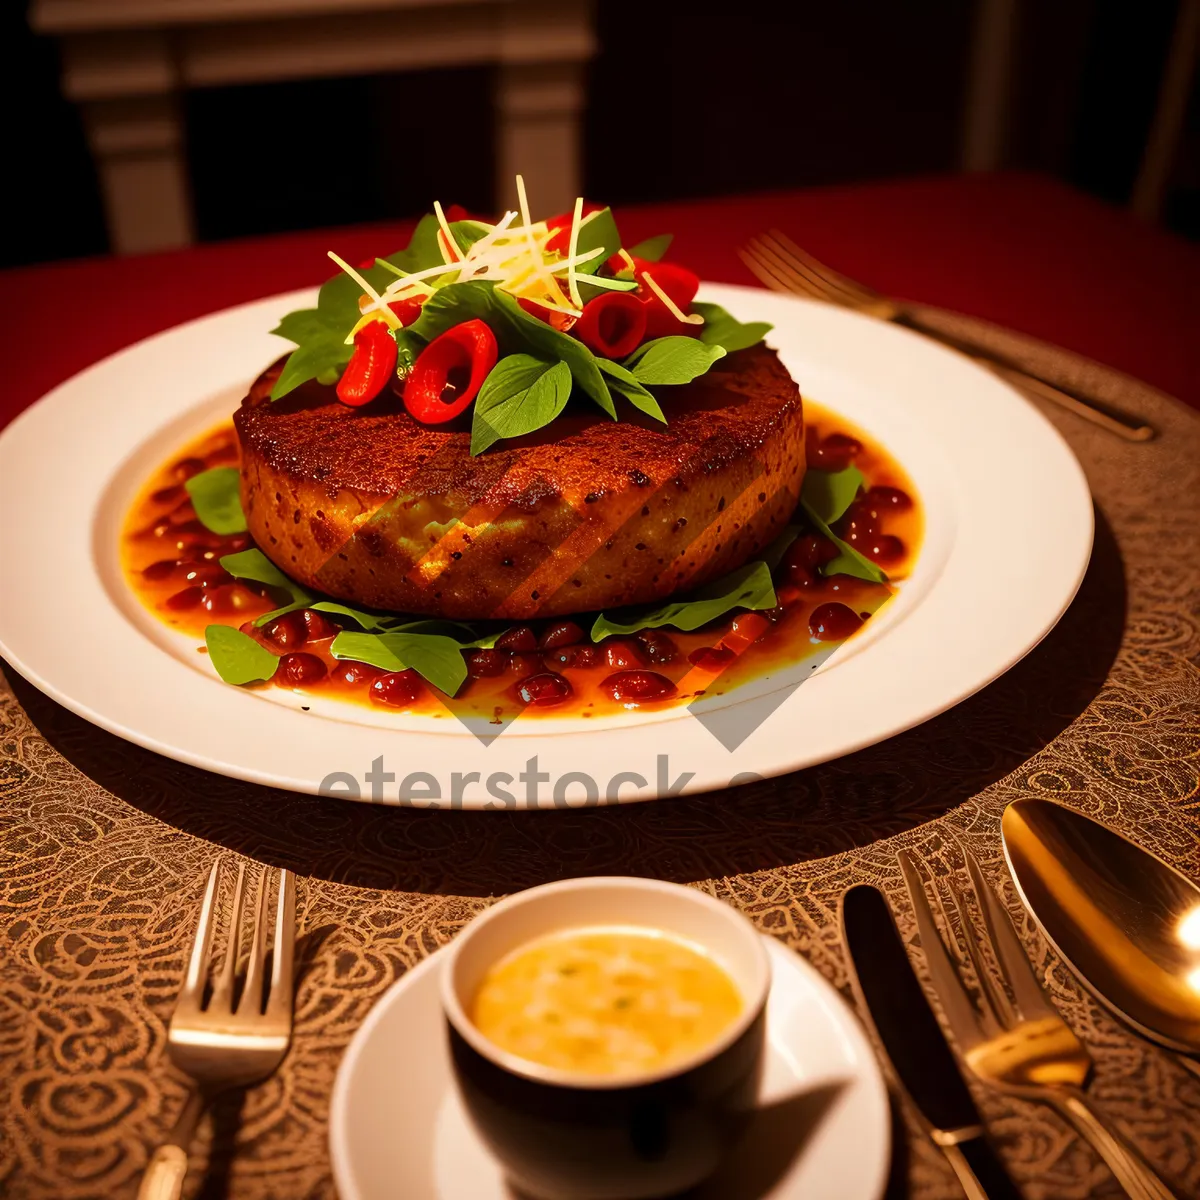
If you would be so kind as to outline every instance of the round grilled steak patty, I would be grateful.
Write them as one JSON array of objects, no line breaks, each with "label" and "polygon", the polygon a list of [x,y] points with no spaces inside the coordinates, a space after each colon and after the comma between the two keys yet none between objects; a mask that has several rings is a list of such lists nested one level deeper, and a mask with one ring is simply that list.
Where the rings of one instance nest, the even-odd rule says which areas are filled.
[{"label": "round grilled steak patty", "polygon": [[241,447],[242,499],[252,536],[268,557],[297,582],[347,601],[385,610],[467,619],[551,616],[657,601],[721,575],[745,563],[784,527],[797,503],[805,467],[802,401],[797,387],[773,350],[760,345],[729,355],[692,384],[656,390],[669,421],[664,427],[616,397],[622,419],[614,423],[586,400],[574,396],[565,414],[535,434],[499,443],[471,458],[469,416],[439,427],[414,422],[392,391],[362,409],[339,404],[332,388],[311,382],[273,403],[268,396],[283,360],[258,377],[234,418]]}]

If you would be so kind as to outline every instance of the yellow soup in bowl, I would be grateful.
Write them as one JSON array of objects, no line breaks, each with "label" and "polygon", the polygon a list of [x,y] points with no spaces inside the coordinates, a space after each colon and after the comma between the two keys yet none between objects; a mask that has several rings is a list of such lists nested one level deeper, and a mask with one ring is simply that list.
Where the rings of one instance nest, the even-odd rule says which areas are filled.
[{"label": "yellow soup in bowl", "polygon": [[743,1011],[743,998],[727,971],[701,948],[673,935],[636,927],[587,927],[557,933],[532,941],[510,953],[487,972],[473,1000],[469,1014],[476,1027],[498,1047],[527,1060],[553,1068],[590,1075],[631,1076],[653,1072],[686,1058],[716,1041]]}]

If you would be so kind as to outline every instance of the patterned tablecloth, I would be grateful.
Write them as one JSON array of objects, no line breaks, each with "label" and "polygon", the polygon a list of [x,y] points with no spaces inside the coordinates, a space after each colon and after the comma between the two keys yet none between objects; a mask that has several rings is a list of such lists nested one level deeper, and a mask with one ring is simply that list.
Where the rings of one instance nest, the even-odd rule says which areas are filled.
[{"label": "patterned tablecloth", "polygon": [[[847,965],[836,922],[837,898],[851,882],[874,881],[895,901],[906,938],[915,934],[894,855],[903,845],[942,869],[955,862],[951,831],[975,851],[1022,922],[1026,943],[1068,1021],[1086,1039],[1098,1062],[1093,1094],[1188,1195],[1200,1195],[1200,1084],[1165,1054],[1125,1032],[1079,986],[1024,918],[1002,865],[997,824],[1007,802],[1021,796],[1048,796],[1113,823],[1180,867],[1200,876],[1200,417],[1158,393],[1063,351],[943,314],[948,327],[969,325],[1042,370],[1084,385],[1154,422],[1162,436],[1147,445],[1122,442],[1069,415],[1047,410],[1084,463],[1097,504],[1097,544],[1080,594],[1055,631],[1017,667],[974,698],[914,731],[830,764],[729,792],[617,809],[473,814],[386,809],[287,794],[216,777],[140,750],[67,713],[10,671],[0,679],[0,1193],[11,1200],[132,1197],[147,1156],[180,1107],[185,1086],[165,1060],[165,1034],[207,869],[219,852],[297,871],[302,938],[294,1046],[282,1069],[265,1084],[218,1104],[197,1142],[188,1194],[287,1200],[333,1196],[325,1131],[332,1081],[346,1044],[382,991],[499,895],[557,878],[596,873],[638,873],[692,884],[737,904],[761,928],[801,952],[848,997]],[[1121,1194],[1093,1153],[1055,1115],[1024,1103],[980,1092],[979,1099],[1008,1162],[1032,1200]],[[960,1195],[942,1160],[901,1110],[891,1192],[927,1200]]]}]

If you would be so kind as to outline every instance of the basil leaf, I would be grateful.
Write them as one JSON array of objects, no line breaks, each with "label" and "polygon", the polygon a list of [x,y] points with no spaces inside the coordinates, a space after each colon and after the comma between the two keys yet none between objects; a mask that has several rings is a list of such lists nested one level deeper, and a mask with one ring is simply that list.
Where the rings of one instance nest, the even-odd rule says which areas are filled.
[{"label": "basil leaf", "polygon": [[238,553],[222,556],[219,560],[221,567],[237,578],[249,580],[286,591],[295,599],[310,595],[287,576],[259,549],[252,548]]},{"label": "basil leaf", "polygon": [[336,636],[331,645],[331,653],[337,658],[364,662],[390,672],[411,668],[435,687],[450,696],[455,695],[467,677],[467,671],[460,644],[455,639],[437,634],[394,631],[379,633],[360,633],[344,631]]},{"label": "basil leaf", "polygon": [[616,411],[610,392],[590,350],[578,340],[556,330],[522,309],[513,297],[497,289],[493,282],[473,280],[441,287],[423,306],[421,316],[404,332],[427,343],[454,326],[470,319],[483,319],[492,330],[505,354],[529,353],[545,361],[566,363],[575,383],[610,416],[616,419]]},{"label": "basil leaf", "polygon": [[725,356],[726,351],[721,346],[705,344],[694,338],[682,336],[667,336],[644,343],[624,364],[633,374],[638,382],[644,385],[671,385],[684,384],[707,372],[714,362]]},{"label": "basil leaf", "polygon": [[699,334],[699,340],[710,345],[718,345],[731,352],[749,347],[759,342],[774,326],[764,322],[741,323],[721,306],[706,302],[693,302],[692,311],[704,317],[705,323]]},{"label": "basil leaf", "polygon": [[576,274],[595,275],[621,247],[621,238],[610,208],[606,207],[593,215],[580,226],[577,241],[576,255],[583,255],[599,247],[603,252],[587,262],[576,268]]},{"label": "basil leaf", "polygon": [[371,613],[334,601],[318,601],[306,606],[318,611],[348,618],[356,623],[362,630],[373,631],[386,628],[400,620],[393,615]]},{"label": "basil leaf", "polygon": [[826,523],[802,499],[801,507],[820,533],[834,543],[840,552],[835,558],[822,566],[821,571],[824,576],[842,574],[872,582],[887,583],[888,577],[884,572],[855,549],[834,534]]},{"label": "basil leaf", "polygon": [[205,641],[209,656],[219,676],[224,682],[238,685],[269,680],[273,677],[278,666],[279,659],[251,637],[229,626],[214,624],[205,629]]},{"label": "basil leaf", "polygon": [[597,358],[596,363],[600,370],[609,378],[609,387],[624,397],[640,410],[666,425],[667,420],[657,400],[638,380],[632,372],[614,361],[604,358]]},{"label": "basil leaf", "polygon": [[629,634],[645,629],[668,626],[685,631],[694,630],[736,608],[755,609],[774,608],[777,603],[769,568],[765,562],[757,561],[745,565],[732,573],[699,589],[691,599],[667,602],[624,623],[603,613],[598,616],[591,629],[592,641],[598,641],[607,636]]},{"label": "basil leaf", "polygon": [[542,428],[561,413],[570,396],[572,384],[571,370],[565,362],[548,363],[524,353],[504,357],[490,372],[481,388],[474,407],[470,454],[476,456],[498,440],[521,436]]},{"label": "basil leaf", "polygon": [[648,261],[656,262],[662,259],[673,240],[673,234],[660,234],[640,242],[627,250],[630,256]]},{"label": "basil leaf", "polygon": [[801,498],[810,511],[814,513],[827,525],[832,525],[847,511],[865,482],[864,476],[856,467],[850,466],[838,472],[829,472],[810,468],[806,471],[802,488]]},{"label": "basil leaf", "polygon": [[255,625],[260,627],[289,612],[308,606],[312,599],[312,595],[282,572],[256,547],[235,554],[222,556],[218,562],[227,572],[237,578],[260,583],[284,593],[289,597],[290,602],[255,619]]},{"label": "basil leaf", "polygon": [[[440,224],[435,214],[426,214],[420,220],[406,248],[386,257],[386,261],[407,274],[441,265],[445,260],[439,241]],[[450,229],[458,248],[464,251],[487,234],[487,229],[479,223],[471,220],[450,222]],[[395,278],[395,274],[383,268],[385,284]],[[368,280],[374,283],[372,276],[367,275]],[[438,281],[434,279],[431,283],[435,287]],[[448,272],[453,268],[447,264]]]},{"label": "basil leaf", "polygon": [[[308,380],[317,378],[324,382],[335,382],[354,351],[353,345],[346,345],[344,340],[356,317],[349,323],[328,323],[321,319],[315,321],[309,316],[316,317],[318,310],[301,310],[284,318],[273,333],[291,340],[303,340],[288,358],[270,393],[271,401],[277,400]],[[290,320],[292,318],[306,318],[303,322]]]},{"label": "basil leaf", "polygon": [[197,517],[207,529],[220,535],[236,534],[248,530],[240,499],[240,473],[237,467],[219,467],[204,471],[186,480],[185,485]]},{"label": "basil leaf", "polygon": [[765,563],[772,572],[778,568],[787,550],[803,531],[801,527],[790,523],[782,529],[771,542],[758,554],[757,558]]}]

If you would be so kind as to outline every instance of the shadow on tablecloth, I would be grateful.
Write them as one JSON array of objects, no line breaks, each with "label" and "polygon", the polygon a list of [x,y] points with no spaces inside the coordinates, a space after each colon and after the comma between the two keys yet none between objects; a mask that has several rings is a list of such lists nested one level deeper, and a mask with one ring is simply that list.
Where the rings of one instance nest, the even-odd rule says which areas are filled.
[{"label": "shadow on tablecloth", "polygon": [[[430,812],[339,802],[256,786],[182,765],[120,740],[68,712],[9,670],[13,690],[42,735],[75,767],[126,802],[175,828],[304,876],[360,886],[414,892],[482,896],[505,893],[558,878],[603,873],[648,875],[683,882],[768,869],[862,847],[937,817],[1012,772],[1082,714],[1103,684],[1121,643],[1126,607],[1124,568],[1112,529],[1098,509],[1094,554],[1079,595],[1053,632],[1019,664],[967,702],[907,733],[834,762],[738,789],[628,807],[546,812]],[[1006,587],[1003,563],[996,563],[996,588]]]}]

